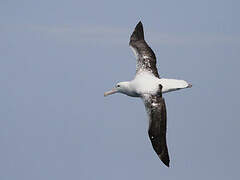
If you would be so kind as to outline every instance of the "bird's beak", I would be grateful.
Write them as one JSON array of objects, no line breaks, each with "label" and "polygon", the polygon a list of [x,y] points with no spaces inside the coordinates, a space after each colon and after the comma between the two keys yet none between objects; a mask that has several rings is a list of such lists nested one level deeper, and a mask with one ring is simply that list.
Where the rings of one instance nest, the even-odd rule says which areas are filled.
[{"label": "bird's beak", "polygon": [[187,88],[191,88],[192,86],[192,84],[188,84]]},{"label": "bird's beak", "polygon": [[104,97],[105,97],[112,94],[117,93],[119,91],[117,89],[113,88],[113,89],[104,93]]}]

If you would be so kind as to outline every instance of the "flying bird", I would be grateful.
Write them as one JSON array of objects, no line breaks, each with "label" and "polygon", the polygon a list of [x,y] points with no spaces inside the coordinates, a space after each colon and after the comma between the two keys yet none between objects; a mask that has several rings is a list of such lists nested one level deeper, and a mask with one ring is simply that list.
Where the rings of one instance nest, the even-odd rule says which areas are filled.
[{"label": "flying bird", "polygon": [[136,26],[130,38],[129,44],[135,55],[137,60],[136,73],[134,79],[130,81],[126,81],[117,83],[113,89],[109,91],[104,93],[104,97],[116,93],[120,93],[125,94],[132,97],[139,97],[143,100],[149,119],[149,123],[148,134],[152,144],[153,148],[163,163],[168,167],[170,162],[166,139],[167,119],[165,100],[162,96],[163,92],[164,93],[192,87],[192,85],[183,80],[172,79],[160,78],[156,65],[156,57],[152,49],[149,47],[144,38],[144,32],[141,20]]}]

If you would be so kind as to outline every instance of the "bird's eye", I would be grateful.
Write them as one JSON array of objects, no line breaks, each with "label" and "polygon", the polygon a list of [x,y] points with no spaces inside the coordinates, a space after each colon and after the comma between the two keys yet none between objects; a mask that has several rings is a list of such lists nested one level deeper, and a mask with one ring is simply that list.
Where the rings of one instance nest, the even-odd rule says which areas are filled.
[{"label": "bird's eye", "polygon": [[120,87],[120,85],[115,86],[118,87]]}]

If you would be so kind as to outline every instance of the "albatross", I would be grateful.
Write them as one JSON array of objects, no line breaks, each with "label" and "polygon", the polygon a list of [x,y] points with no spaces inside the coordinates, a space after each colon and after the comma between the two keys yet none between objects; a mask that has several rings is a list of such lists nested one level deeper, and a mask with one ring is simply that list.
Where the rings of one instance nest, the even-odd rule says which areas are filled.
[{"label": "albatross", "polygon": [[139,97],[143,100],[149,119],[149,123],[148,134],[152,144],[153,148],[162,162],[168,167],[170,162],[166,139],[167,119],[165,100],[162,96],[163,92],[164,93],[192,87],[192,85],[183,80],[172,79],[160,78],[156,65],[156,57],[153,51],[146,42],[144,38],[144,32],[141,20],[136,26],[130,38],[129,45],[133,51],[137,59],[136,72],[134,79],[130,81],[126,81],[117,83],[113,89],[109,91],[104,93],[104,97],[116,93],[121,93],[133,97]]}]

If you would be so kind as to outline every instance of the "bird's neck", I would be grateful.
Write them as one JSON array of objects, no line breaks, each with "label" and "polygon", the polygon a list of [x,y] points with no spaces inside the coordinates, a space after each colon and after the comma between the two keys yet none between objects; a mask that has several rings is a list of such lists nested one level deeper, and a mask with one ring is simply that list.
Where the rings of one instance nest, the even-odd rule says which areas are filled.
[{"label": "bird's neck", "polygon": [[125,94],[132,97],[139,97],[141,96],[137,93],[135,88],[134,87],[133,85],[132,87],[131,81],[124,81],[126,82],[122,82],[124,83],[124,87],[122,89],[121,93]]}]

